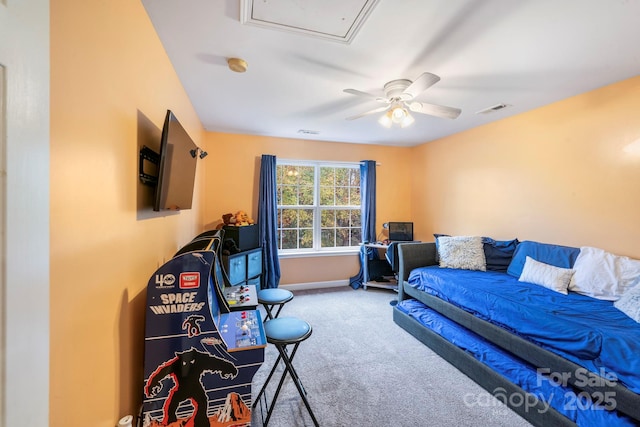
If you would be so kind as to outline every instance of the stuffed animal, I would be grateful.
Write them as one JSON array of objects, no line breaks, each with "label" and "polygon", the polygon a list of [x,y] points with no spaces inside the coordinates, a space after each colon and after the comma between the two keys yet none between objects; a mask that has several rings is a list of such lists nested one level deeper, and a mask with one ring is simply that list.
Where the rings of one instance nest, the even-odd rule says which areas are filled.
[{"label": "stuffed animal", "polygon": [[242,226],[251,225],[256,222],[244,211],[240,210],[235,214],[229,213],[222,215],[222,224],[220,224],[220,229],[223,226],[229,226],[227,225],[236,226]]},{"label": "stuffed animal", "polygon": [[225,255],[232,255],[237,253],[240,252],[234,240],[232,239],[224,239],[224,241],[222,247],[222,254]]},{"label": "stuffed animal", "polygon": [[251,217],[250,219],[249,215],[245,212],[241,210],[235,214],[235,225],[238,226],[244,226],[254,224],[254,221]]},{"label": "stuffed animal", "polygon": [[227,213],[222,216],[223,221],[224,225],[230,225],[235,224],[236,220],[235,216],[231,213]]}]

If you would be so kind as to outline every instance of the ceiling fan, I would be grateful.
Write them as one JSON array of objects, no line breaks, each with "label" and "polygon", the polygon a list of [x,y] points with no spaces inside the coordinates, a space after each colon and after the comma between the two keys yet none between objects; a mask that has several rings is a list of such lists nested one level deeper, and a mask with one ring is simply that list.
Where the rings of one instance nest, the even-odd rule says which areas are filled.
[{"label": "ceiling fan", "polygon": [[409,111],[444,118],[455,119],[460,115],[461,109],[457,108],[415,101],[414,98],[439,81],[440,77],[426,71],[414,81],[404,79],[392,80],[384,85],[384,97],[353,89],[343,89],[346,93],[373,99],[386,105],[348,118],[347,120],[357,119],[367,115],[386,112],[378,121],[387,128],[394,124],[399,124],[402,128],[412,124],[414,120]]}]

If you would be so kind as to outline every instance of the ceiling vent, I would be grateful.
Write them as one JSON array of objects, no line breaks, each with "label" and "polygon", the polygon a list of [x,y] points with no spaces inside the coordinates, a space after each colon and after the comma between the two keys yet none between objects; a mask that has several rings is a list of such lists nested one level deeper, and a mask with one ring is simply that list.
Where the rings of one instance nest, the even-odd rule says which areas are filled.
[{"label": "ceiling vent", "polygon": [[349,44],[374,8],[379,0],[353,0],[349,1],[339,0],[282,0],[278,1],[258,0],[241,0],[241,23],[318,37],[328,40]]},{"label": "ceiling vent", "polygon": [[500,103],[484,109],[477,111],[476,114],[486,114],[501,110],[505,108],[509,107],[512,105],[501,103]]}]

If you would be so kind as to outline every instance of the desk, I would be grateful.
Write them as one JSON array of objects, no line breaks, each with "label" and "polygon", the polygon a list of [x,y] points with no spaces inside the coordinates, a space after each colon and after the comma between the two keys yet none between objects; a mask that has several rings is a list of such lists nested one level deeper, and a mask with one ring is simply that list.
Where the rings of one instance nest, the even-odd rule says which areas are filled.
[{"label": "desk", "polygon": [[[365,255],[365,261],[363,264],[363,273],[364,277],[363,284],[363,288],[366,290],[368,286],[373,287],[387,289],[397,290],[397,281],[395,276],[383,276],[387,281],[382,282],[380,281],[372,281],[370,277],[369,270],[369,260]],[[373,248],[379,250],[384,250],[385,254],[389,246],[384,244],[378,243],[365,243],[360,245],[366,248]],[[383,254],[381,258],[385,263],[387,258]]]}]

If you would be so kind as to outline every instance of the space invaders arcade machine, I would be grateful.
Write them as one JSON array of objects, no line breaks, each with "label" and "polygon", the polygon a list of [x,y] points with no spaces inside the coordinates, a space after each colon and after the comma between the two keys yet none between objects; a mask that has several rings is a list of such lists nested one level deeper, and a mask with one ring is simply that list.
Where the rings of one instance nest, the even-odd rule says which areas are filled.
[{"label": "space invaders arcade machine", "polygon": [[249,426],[251,421],[251,386],[252,378],[263,362],[266,343],[261,316],[258,309],[231,311],[224,295],[224,283],[216,250],[220,242],[219,235],[196,238],[155,272],[148,281],[145,332],[144,389],[141,419],[143,427],[168,426],[188,426],[199,427],[222,426]]}]

